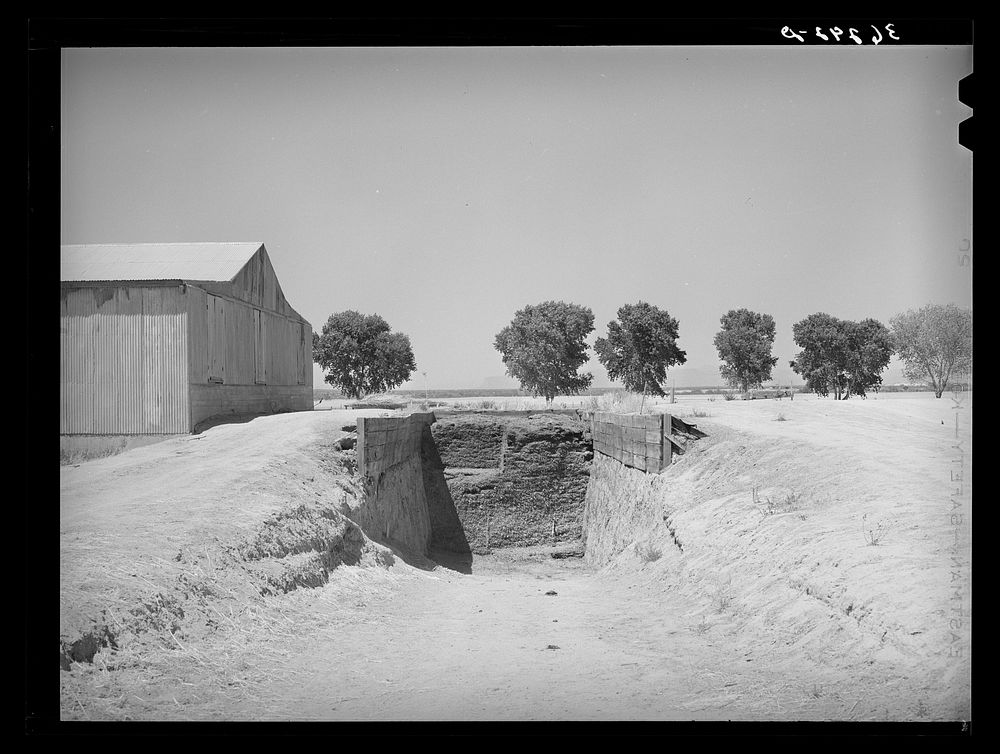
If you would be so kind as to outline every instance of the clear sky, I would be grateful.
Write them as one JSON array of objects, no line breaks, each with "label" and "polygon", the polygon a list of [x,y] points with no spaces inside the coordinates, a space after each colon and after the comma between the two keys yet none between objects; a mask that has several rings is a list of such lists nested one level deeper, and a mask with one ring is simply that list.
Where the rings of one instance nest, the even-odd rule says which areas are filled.
[{"label": "clear sky", "polygon": [[[819,310],[843,319],[881,319],[931,302],[971,306],[971,268],[958,263],[972,231],[971,154],[957,144],[958,123],[972,112],[957,100],[957,81],[972,70],[971,47],[505,47],[501,48],[211,48],[65,49],[62,74],[61,243],[260,241],[265,244],[287,299],[319,331],[330,314],[349,309],[378,314],[409,337],[429,388],[512,387],[492,340],[520,307],[552,299],[590,306],[595,315],[594,342],[622,304],[645,300],[676,316],[688,363],[667,373],[679,385],[721,384],[713,339],[727,310],[744,307],[773,315],[777,325],[775,378],[789,380],[793,323]],[[611,384],[596,358],[587,366],[597,386]],[[895,361],[885,380],[901,380]],[[425,387],[419,373],[406,387]]]}]

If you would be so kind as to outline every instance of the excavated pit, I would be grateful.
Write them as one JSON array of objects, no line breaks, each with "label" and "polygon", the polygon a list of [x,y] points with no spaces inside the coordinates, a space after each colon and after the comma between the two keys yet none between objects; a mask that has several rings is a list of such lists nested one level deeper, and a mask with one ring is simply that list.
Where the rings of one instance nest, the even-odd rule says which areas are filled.
[{"label": "excavated pit", "polygon": [[[442,412],[420,428],[419,452],[381,474],[374,490],[356,475],[354,433],[315,448],[315,460],[322,467],[308,472],[309,483],[326,470],[338,475],[348,472],[334,492],[322,492],[323,481],[303,487],[300,504],[276,511],[244,536],[204,554],[212,573],[229,573],[256,594],[267,596],[325,584],[332,569],[365,561],[384,566],[393,564],[394,554],[421,568],[432,562],[471,573],[472,555],[505,548],[543,546],[558,558],[584,555],[584,513],[594,456],[589,420],[574,412],[547,412]],[[102,647],[115,646],[119,633],[154,633],[168,641],[184,620],[189,598],[198,601],[233,592],[215,583],[216,576],[199,577],[202,554],[179,551],[169,565],[178,572],[173,586],[123,613],[115,610],[115,621],[101,613],[90,628],[61,636],[61,667],[67,670],[72,662],[89,662]],[[349,433],[357,428],[350,424],[341,428]]]},{"label": "excavated pit", "polygon": [[485,412],[442,414],[427,429],[422,447],[424,483],[431,521],[431,552],[482,553],[501,548],[564,544],[581,541],[583,511],[593,454],[589,423],[577,416],[548,412],[529,414]]}]

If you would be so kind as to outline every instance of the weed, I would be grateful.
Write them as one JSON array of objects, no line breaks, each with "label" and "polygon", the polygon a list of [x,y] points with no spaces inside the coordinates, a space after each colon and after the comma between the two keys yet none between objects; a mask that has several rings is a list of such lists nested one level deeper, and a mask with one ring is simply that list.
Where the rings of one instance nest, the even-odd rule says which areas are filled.
[{"label": "weed", "polygon": [[865,513],[862,519],[862,527],[863,533],[866,543],[870,546],[878,546],[886,534],[891,528],[891,524],[886,520],[868,522],[868,518],[870,514]]},{"label": "weed", "polygon": [[775,421],[784,422],[782,421],[787,421],[783,413],[778,413],[777,418],[776,416]]},{"label": "weed", "polygon": [[703,617],[699,623],[695,626],[695,630],[698,635],[704,635],[711,627],[704,617]]},{"label": "weed", "polygon": [[731,393],[724,393],[723,396],[724,400],[728,401],[732,401],[735,400],[735,396]]},{"label": "weed", "polygon": [[794,491],[785,494],[782,498],[777,500],[767,497],[762,499],[755,485],[752,489],[752,503],[762,515],[766,516],[781,513],[787,513],[797,510],[801,505],[802,500],[800,494]]},{"label": "weed", "polygon": [[692,416],[700,418],[709,417],[711,416],[710,412],[706,410],[693,409]]},{"label": "weed", "polygon": [[714,606],[717,612],[724,612],[729,606],[734,598],[731,578],[724,581],[720,579],[712,596]]},{"label": "weed", "polygon": [[645,562],[654,562],[658,560],[662,557],[662,550],[648,542],[641,545],[637,544],[635,549],[639,557]]}]

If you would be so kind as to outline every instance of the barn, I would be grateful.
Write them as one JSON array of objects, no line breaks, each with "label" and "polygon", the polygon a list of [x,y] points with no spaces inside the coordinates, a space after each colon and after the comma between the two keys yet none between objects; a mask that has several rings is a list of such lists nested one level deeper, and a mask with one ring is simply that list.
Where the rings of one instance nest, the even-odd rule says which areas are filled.
[{"label": "barn", "polygon": [[133,445],[194,431],[198,424],[211,417],[312,409],[312,327],[286,300],[263,243],[246,243],[199,243],[68,245],[61,246],[61,344],[60,419],[64,449],[101,440]]}]

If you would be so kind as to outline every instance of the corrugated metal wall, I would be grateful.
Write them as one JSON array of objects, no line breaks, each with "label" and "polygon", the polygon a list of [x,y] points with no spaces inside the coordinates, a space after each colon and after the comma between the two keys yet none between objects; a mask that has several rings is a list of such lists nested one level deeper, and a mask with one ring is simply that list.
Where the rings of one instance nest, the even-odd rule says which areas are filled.
[{"label": "corrugated metal wall", "polygon": [[187,323],[178,288],[166,287],[139,288],[119,287],[63,289],[61,305],[61,377],[60,413],[61,434],[168,434],[189,432],[188,394]]}]

